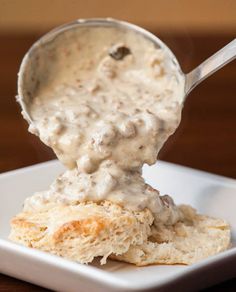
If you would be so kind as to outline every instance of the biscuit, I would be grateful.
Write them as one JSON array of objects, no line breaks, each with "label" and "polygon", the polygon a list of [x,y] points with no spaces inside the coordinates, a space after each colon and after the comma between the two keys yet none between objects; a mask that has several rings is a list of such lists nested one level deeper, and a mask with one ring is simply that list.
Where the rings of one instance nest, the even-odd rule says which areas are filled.
[{"label": "biscuit", "polygon": [[153,224],[154,219],[151,213],[148,209],[138,212],[128,210],[108,201],[100,203],[82,203],[75,205],[54,205],[50,204],[47,208],[43,207],[32,211],[24,211],[12,219],[11,224],[12,229],[9,238],[13,241],[17,242],[29,247],[35,248],[82,263],[91,263],[95,257],[102,257],[101,264],[105,264],[108,257],[112,259],[134,264],[138,266],[143,266],[153,264],[191,264],[222,251],[228,248],[230,243],[230,232],[229,225],[223,220],[197,214],[195,210],[191,206],[182,205],[178,207],[182,215],[182,219],[173,225]]},{"label": "biscuit", "polygon": [[127,252],[121,255],[111,255],[111,258],[122,261],[134,264],[138,266],[144,266],[152,264],[192,264],[227,249],[230,244],[230,229],[228,223],[223,220],[197,214],[193,207],[183,205],[179,207],[183,214],[183,220],[178,222],[172,226],[166,226],[162,225],[152,227],[152,233],[146,242],[140,245],[132,245]]},{"label": "biscuit", "polygon": [[23,211],[11,220],[11,231],[9,239],[29,247],[36,248],[48,252],[82,263],[90,263],[95,257],[102,256],[101,262],[103,265],[110,254],[118,255],[125,253],[131,245],[140,245],[145,241],[151,233],[151,226],[153,219],[151,212],[147,209],[141,212],[135,212],[124,209],[115,204],[106,201],[100,204],[92,203],[81,203],[77,205],[56,205],[49,208],[44,208],[29,212]]}]

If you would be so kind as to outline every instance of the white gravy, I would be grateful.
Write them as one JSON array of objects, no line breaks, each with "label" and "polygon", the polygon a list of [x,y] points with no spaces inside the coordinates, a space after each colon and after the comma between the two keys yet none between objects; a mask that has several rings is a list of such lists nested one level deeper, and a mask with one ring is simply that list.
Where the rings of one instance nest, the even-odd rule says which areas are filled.
[{"label": "white gravy", "polygon": [[33,120],[29,130],[39,136],[42,141],[53,149],[59,159],[68,169],[65,173],[57,178],[48,191],[36,194],[25,201],[25,208],[33,208],[38,205],[53,202],[67,204],[74,204],[80,202],[110,200],[132,210],[150,209],[154,215],[156,222],[161,221],[170,225],[181,217],[170,196],[159,196],[158,192],[146,184],[141,176],[141,170],[144,163],[151,164],[156,162],[158,153],[166,140],[177,128],[181,117],[184,80],[177,67],[170,59],[167,52],[155,47],[151,41],[134,32],[127,32],[117,28],[84,28],[75,29],[58,36],[54,41],[53,49],[50,44],[38,51],[37,59],[38,65],[38,86],[35,88],[30,106],[30,114]]}]

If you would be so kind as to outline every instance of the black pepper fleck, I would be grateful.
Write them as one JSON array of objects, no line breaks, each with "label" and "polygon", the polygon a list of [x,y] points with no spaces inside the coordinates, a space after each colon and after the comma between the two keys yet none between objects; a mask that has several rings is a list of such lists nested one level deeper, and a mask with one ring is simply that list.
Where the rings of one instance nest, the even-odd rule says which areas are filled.
[{"label": "black pepper fleck", "polygon": [[109,52],[109,55],[114,59],[118,61],[124,59],[127,55],[131,54],[131,52],[129,48],[124,46],[115,46],[117,47],[112,47]]}]

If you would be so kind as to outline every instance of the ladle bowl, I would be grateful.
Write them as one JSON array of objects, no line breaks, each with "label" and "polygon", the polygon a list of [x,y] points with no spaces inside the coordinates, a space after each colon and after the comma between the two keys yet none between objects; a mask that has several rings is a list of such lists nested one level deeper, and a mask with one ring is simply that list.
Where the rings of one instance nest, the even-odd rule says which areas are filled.
[{"label": "ladle bowl", "polygon": [[[185,74],[182,70],[180,65],[177,59],[173,53],[164,42],[160,40],[157,36],[142,28],[133,24],[123,21],[107,18],[95,18],[93,19],[80,19],[75,21],[58,27],[46,34],[33,44],[33,45],[25,55],[21,64],[18,76],[18,93],[17,100],[21,106],[23,115],[30,125],[33,121],[33,120],[29,112],[29,105],[34,94],[33,94],[38,82],[37,78],[32,78],[33,72],[38,70],[37,65],[32,61],[38,49],[42,49],[45,45],[50,44],[53,48],[53,42],[58,35],[68,31],[69,30],[82,27],[89,27],[90,29],[93,27],[109,27],[120,28],[125,31],[131,30],[150,40],[158,47],[165,50],[168,56],[176,66],[179,72],[184,77],[185,87],[182,102],[184,101],[192,89],[196,87],[199,83],[219,69],[231,61],[236,58],[236,38],[219,51],[213,55],[189,73]],[[50,64],[46,65],[50,67]]]}]

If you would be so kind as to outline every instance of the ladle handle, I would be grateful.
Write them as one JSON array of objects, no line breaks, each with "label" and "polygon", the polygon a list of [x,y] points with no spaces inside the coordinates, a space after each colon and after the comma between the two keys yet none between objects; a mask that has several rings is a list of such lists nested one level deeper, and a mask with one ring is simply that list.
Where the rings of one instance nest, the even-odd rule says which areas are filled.
[{"label": "ladle handle", "polygon": [[236,58],[236,39],[232,41],[220,50],[206,60],[197,67],[187,74],[186,73],[185,90],[186,96],[188,95],[190,91],[194,88],[201,82],[216,71],[218,70]]}]

